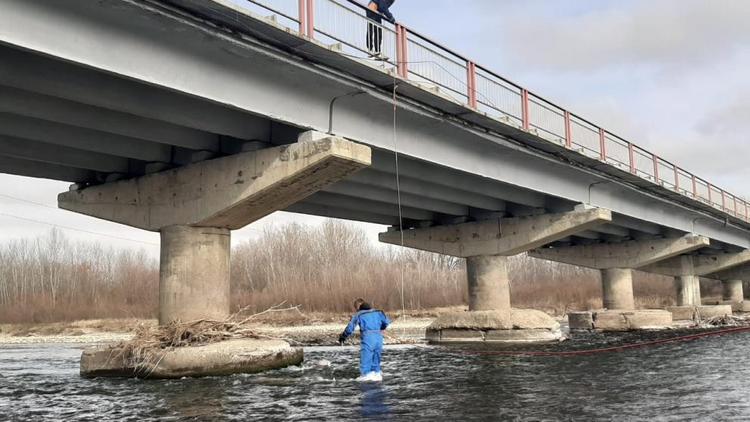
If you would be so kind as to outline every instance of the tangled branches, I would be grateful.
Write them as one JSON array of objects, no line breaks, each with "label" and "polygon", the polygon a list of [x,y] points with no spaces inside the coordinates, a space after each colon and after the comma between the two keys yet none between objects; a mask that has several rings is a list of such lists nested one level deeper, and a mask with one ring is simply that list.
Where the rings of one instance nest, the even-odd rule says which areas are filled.
[{"label": "tangled branches", "polygon": [[282,308],[283,302],[264,311],[243,317],[248,308],[243,308],[223,320],[216,320],[202,319],[188,322],[174,321],[169,324],[155,327],[141,326],[136,329],[134,338],[114,346],[116,353],[113,358],[122,359],[122,363],[128,367],[132,367],[138,376],[147,376],[156,368],[166,352],[175,348],[194,346],[201,346],[232,339],[252,338],[261,339],[270,339],[271,337],[259,334],[249,327],[250,323],[259,316],[274,312],[300,311],[298,306]]}]

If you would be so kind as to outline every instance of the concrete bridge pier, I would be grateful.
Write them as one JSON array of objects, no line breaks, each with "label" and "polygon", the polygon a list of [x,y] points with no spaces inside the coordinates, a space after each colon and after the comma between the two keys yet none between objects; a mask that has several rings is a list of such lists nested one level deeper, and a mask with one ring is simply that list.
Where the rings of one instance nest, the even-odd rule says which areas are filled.
[{"label": "concrete bridge pier", "polygon": [[510,287],[508,269],[508,257],[512,256],[611,221],[611,213],[605,209],[579,207],[571,212],[512,218],[497,218],[460,224],[405,230],[403,234],[395,230],[380,234],[380,242],[401,245],[402,237],[404,246],[453,256],[466,258],[469,304],[468,311],[441,315],[427,329],[427,339],[434,343],[555,341],[560,337],[559,324],[550,316],[540,311],[511,308]]},{"label": "concrete bridge pier", "polygon": [[469,311],[494,311],[504,314],[509,320],[511,311],[510,284],[507,266],[507,256],[475,256],[466,258],[468,286],[468,299]]},{"label": "concrete bridge pier", "polygon": [[[230,232],[276,211],[287,207],[371,164],[371,148],[342,139],[306,132],[297,143],[252,151],[204,161],[132,179],[121,180],[62,193],[57,199],[61,208],[147,230],[161,232],[159,302],[159,324],[164,325],[177,321],[186,322],[202,319],[221,320],[230,316]],[[148,376],[164,378],[250,372],[296,364],[302,360],[302,350],[290,347],[286,342],[243,339],[224,346],[210,345],[180,348],[165,354],[156,368],[148,368]],[[111,356],[123,355],[106,348],[86,352],[82,355],[81,372],[84,376],[132,376],[139,371],[128,358],[112,361]]]},{"label": "concrete bridge pier", "polygon": [[694,275],[681,275],[674,278],[676,294],[676,300],[677,306],[701,306],[702,302],[700,290],[700,280],[698,276]]},{"label": "concrete bridge pier", "polygon": [[722,304],[731,306],[733,311],[736,312],[746,313],[750,312],[750,302],[744,300],[744,295],[743,280],[734,278],[734,279],[722,280],[723,301]]},{"label": "concrete bridge pier", "polygon": [[161,231],[160,276],[159,295],[159,324],[164,325],[174,321],[191,321],[201,319],[223,320],[230,315],[230,230],[223,228],[195,227],[179,225],[165,227]]},{"label": "concrete bridge pier", "polygon": [[603,295],[603,305],[605,309],[631,310],[635,308],[633,291],[632,270],[627,268],[611,268],[601,270],[601,274]]},{"label": "concrete bridge pier", "polygon": [[645,269],[666,275],[672,275],[674,279],[676,306],[668,307],[675,320],[691,320],[695,321],[732,314],[732,304],[718,303],[704,305],[701,297],[700,278],[718,270],[722,270],[746,261],[750,255],[744,253],[728,253],[720,255],[686,255],[654,265]]},{"label": "concrete bridge pier", "polygon": [[736,303],[742,302],[744,300],[743,281],[735,279],[733,280],[722,280],[723,300],[726,301]]},{"label": "concrete bridge pier", "polygon": [[574,312],[569,314],[569,322],[571,329],[596,329],[610,331],[663,328],[669,327],[672,323],[672,316],[670,312],[662,310],[635,310],[632,277],[633,269],[640,269],[702,248],[709,245],[709,239],[704,237],[688,235],[682,237],[635,240],[616,243],[607,243],[538,249],[529,254],[538,258],[601,270],[604,309],[592,312]]}]

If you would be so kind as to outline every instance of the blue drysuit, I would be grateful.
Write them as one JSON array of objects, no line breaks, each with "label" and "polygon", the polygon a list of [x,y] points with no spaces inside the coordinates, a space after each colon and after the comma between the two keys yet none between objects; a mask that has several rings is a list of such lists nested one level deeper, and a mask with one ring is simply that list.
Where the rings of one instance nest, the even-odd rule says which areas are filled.
[{"label": "blue drysuit", "polygon": [[383,342],[383,336],[381,331],[386,329],[391,322],[383,312],[379,310],[368,309],[366,310],[361,310],[354,315],[342,334],[342,338],[347,338],[352,334],[357,326],[359,326],[361,335],[360,372],[363,376],[371,372],[379,373],[381,371],[380,364]]}]

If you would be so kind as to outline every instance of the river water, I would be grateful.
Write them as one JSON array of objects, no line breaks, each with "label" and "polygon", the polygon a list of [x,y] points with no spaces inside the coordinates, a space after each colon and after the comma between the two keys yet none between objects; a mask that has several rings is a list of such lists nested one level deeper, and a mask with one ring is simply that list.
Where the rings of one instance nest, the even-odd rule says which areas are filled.
[{"label": "river water", "polygon": [[[80,345],[42,345],[0,346],[0,420],[133,420],[432,420],[462,421],[467,420],[639,420],[666,421],[704,420],[709,421],[750,420],[750,332],[616,352],[577,356],[516,357],[473,353],[472,349],[417,346],[389,346],[384,353],[384,382],[380,384],[357,384],[357,349],[353,347],[307,348],[303,368],[288,368],[263,374],[183,380],[83,379],[78,376]],[[591,338],[549,347],[573,349],[613,343],[611,336],[607,340]],[[319,360],[330,360],[331,366],[314,365]],[[632,342],[635,338],[617,338],[613,341]]]}]

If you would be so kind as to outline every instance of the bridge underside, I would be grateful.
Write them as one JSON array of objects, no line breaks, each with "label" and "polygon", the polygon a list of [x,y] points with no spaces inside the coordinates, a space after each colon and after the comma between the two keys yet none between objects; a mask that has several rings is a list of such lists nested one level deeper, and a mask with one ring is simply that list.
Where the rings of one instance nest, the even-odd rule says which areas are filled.
[{"label": "bridge underside", "polygon": [[[189,95],[103,72],[92,68],[0,44],[0,54],[4,65],[0,70],[0,169],[5,173],[73,182],[83,187],[132,178],[238,153],[294,143],[304,128]],[[399,155],[399,182],[403,217],[407,227],[464,222],[496,216],[525,216],[572,209],[574,202],[409,157]],[[375,149],[372,166],[289,207],[288,211],[398,226],[398,200],[394,153],[385,149]],[[613,224],[577,234],[573,240],[585,242],[663,235],[663,227],[620,215]]]}]

